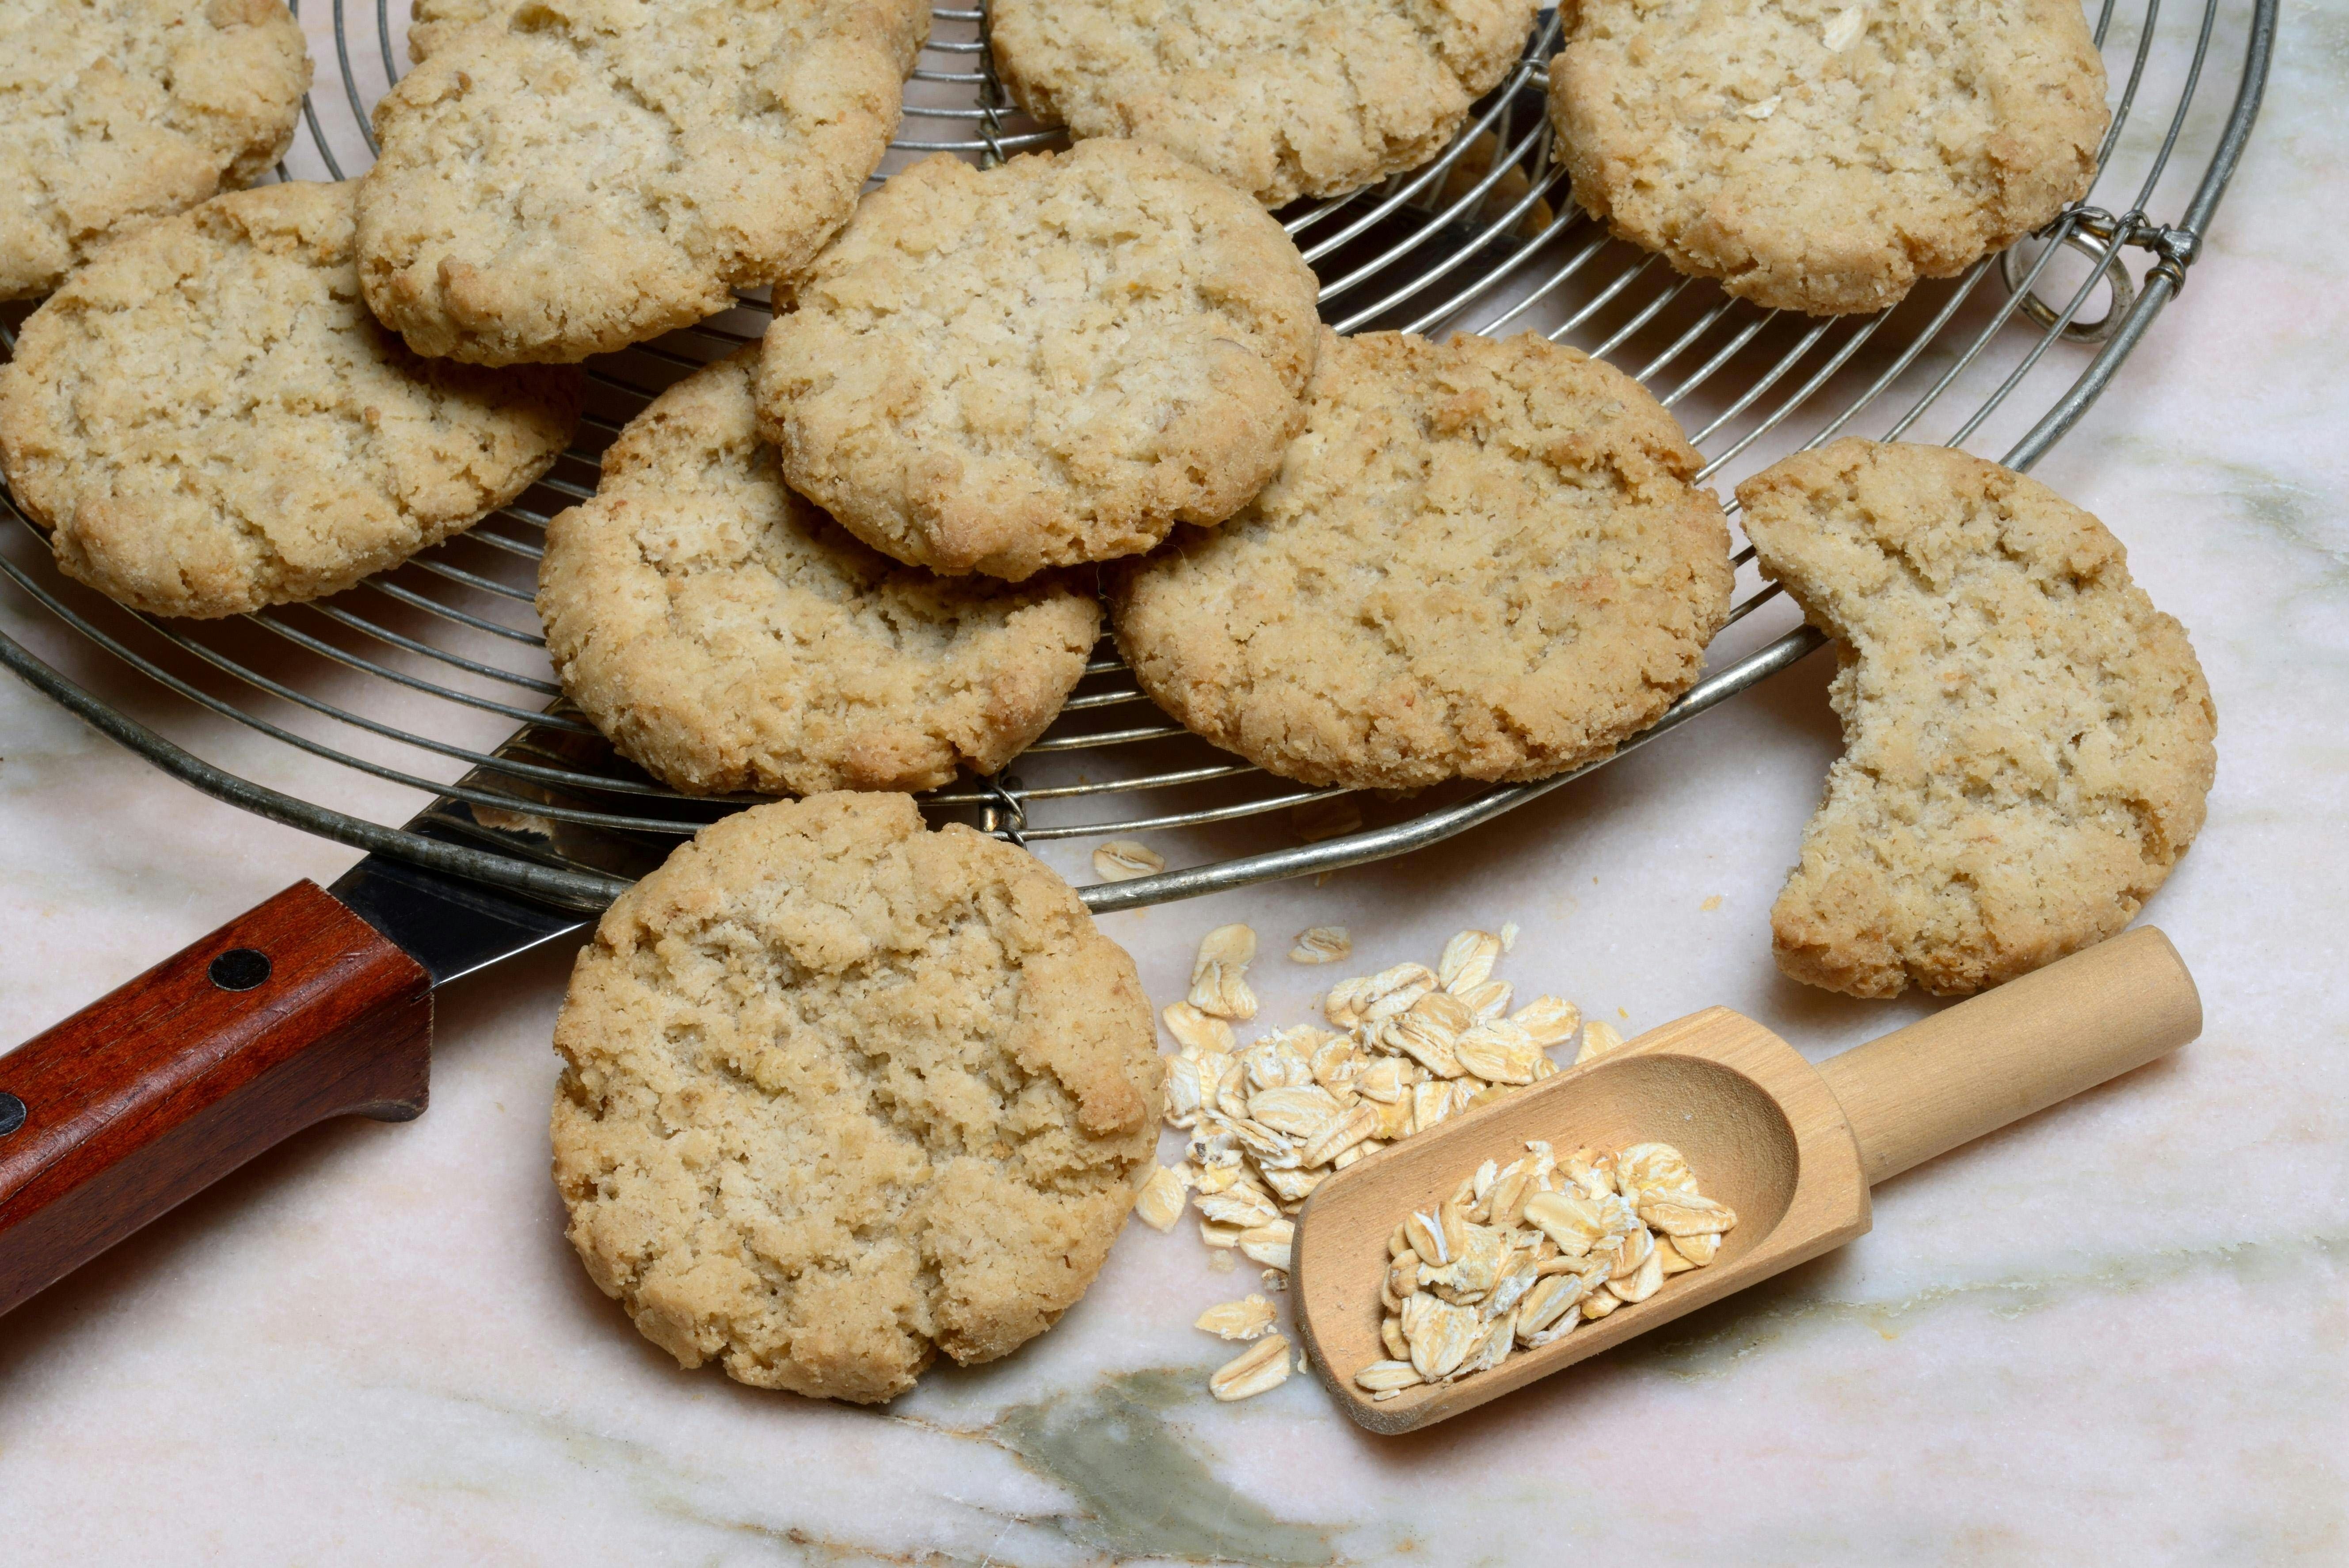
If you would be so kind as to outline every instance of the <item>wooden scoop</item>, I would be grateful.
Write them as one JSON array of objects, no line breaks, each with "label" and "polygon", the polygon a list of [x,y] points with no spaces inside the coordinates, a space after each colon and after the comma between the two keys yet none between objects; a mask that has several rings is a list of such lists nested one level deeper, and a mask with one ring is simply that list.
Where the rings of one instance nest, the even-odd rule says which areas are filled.
[{"label": "wooden scoop", "polygon": [[[1869,1186],[2021,1118],[2153,1060],[2197,1037],[2202,1022],[2198,991],[2170,942],[2149,926],[2116,938],[1814,1067],[1766,1028],[1728,1009],[1714,1006],[1650,1031],[1614,1053],[1478,1109],[1325,1181],[1300,1211],[1292,1246],[1297,1326],[1319,1375],[1355,1421],[1378,1433],[1401,1433],[1453,1417],[1843,1243],[1870,1229]],[[1353,1373],[1387,1355],[1380,1338],[1380,1284],[1393,1228],[1412,1210],[1433,1212],[1485,1159],[1508,1163],[1533,1140],[1610,1150],[1655,1140],[1680,1149],[1706,1195],[1728,1203],[1739,1217],[1711,1265],[1670,1277],[1654,1295],[1450,1385],[1417,1385],[1381,1403],[1352,1383]]]}]

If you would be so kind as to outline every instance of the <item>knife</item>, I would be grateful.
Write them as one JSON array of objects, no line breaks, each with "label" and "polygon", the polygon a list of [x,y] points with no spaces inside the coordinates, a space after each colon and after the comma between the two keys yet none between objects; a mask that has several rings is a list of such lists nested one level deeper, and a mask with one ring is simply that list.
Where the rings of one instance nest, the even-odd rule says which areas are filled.
[{"label": "knife", "polygon": [[[330,1117],[355,1114],[391,1122],[414,1119],[426,1109],[434,992],[501,960],[583,931],[594,913],[544,903],[381,854],[370,854],[326,889],[303,880],[0,1058],[0,1313],[4,1313],[286,1138]],[[475,769],[408,823],[409,831],[451,843],[482,843],[549,861],[566,857],[633,882],[657,865],[675,842],[473,804],[467,792],[556,799],[487,767]],[[566,750],[575,738],[527,725],[497,751],[501,758]]]}]

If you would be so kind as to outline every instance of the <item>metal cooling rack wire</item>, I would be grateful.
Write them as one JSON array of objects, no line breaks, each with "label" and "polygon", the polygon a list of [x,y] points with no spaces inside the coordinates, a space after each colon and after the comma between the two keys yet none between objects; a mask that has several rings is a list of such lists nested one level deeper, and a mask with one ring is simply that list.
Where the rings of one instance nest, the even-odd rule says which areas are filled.
[{"label": "metal cooling rack wire", "polygon": [[[1546,64],[1560,36],[1557,15],[1545,12],[1519,62],[1435,161],[1354,196],[1299,204],[1280,216],[1323,278],[1324,314],[1339,330],[1510,331],[1528,325],[1624,365],[1694,428],[1708,480],[1752,455],[1812,447],[1857,428],[1888,439],[1915,435],[1927,420],[1950,445],[1975,438],[2061,346],[2095,349],[2002,455],[2026,469],[2075,424],[2181,287],[2254,122],[2275,33],[2277,0],[2251,0],[2235,91],[2191,194],[2167,224],[2147,213],[2192,121],[2222,20],[2220,0],[2191,10],[2102,0],[2094,30],[2100,48],[2134,26],[2095,191],[2030,243],[1996,258],[2003,297],[1982,289],[1991,261],[1877,317],[1806,320],[1754,309],[1617,242],[1576,208],[1546,131]],[[197,789],[286,824],[569,905],[599,908],[626,879],[490,830],[510,820],[666,843],[740,803],[681,796],[609,757],[589,725],[562,706],[530,607],[540,533],[553,510],[593,495],[599,446],[669,381],[758,337],[768,307],[747,297],[737,311],[594,365],[583,440],[530,493],[471,531],[335,600],[240,617],[241,643],[215,629],[79,603],[47,565],[45,547],[0,553],[0,569],[35,610],[211,717],[313,760],[464,805],[487,848],[413,834],[223,769],[105,702],[0,632],[0,662],[98,729]],[[1119,661],[1104,651],[1061,718],[1024,757],[1040,767],[1083,761],[1084,776],[975,779],[930,793],[926,802],[1021,843],[1177,830],[1280,812],[1340,792],[1306,789],[1204,746],[1156,716]],[[897,151],[993,160],[1061,140],[1013,108],[994,72],[984,7],[934,9],[933,37],[916,67]],[[1123,908],[1371,861],[1435,843],[1578,778],[1602,762],[1539,783],[1478,789],[1385,827],[1082,890],[1095,910]],[[376,150],[366,108],[400,74],[388,0],[375,0],[372,60],[355,55],[345,0],[331,0],[339,100],[305,99],[303,139],[278,172],[344,178]],[[1799,661],[1824,640],[1799,625],[1712,672],[1622,752],[1635,749]],[[516,736],[491,750],[461,743],[411,717],[419,700],[516,723]],[[2140,117],[2140,101],[2169,67],[2158,45],[2185,53],[2163,119]],[[2058,304],[2038,292],[2062,255],[2085,261],[2087,273]],[[1733,606],[1733,624],[1774,600],[1776,588],[1757,581]],[[359,738],[419,755],[402,766],[354,748]],[[2093,203],[2110,187],[2133,191],[2118,214]],[[1994,372],[1994,384],[1959,407],[1958,389]],[[429,769],[434,758],[466,769],[454,786]],[[1119,816],[1153,795],[1176,808]],[[2108,303],[2100,319],[2079,320],[2101,287]],[[5,511],[38,545],[38,534],[3,494]]]}]

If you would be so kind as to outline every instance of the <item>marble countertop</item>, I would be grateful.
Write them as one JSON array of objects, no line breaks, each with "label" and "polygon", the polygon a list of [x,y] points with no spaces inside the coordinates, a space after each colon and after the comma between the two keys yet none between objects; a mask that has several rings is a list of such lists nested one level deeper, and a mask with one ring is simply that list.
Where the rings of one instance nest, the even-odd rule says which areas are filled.
[{"label": "marble countertop", "polygon": [[[1194,1235],[1130,1228],[1092,1293],[1046,1337],[992,1367],[938,1371],[885,1411],[835,1408],[678,1372],[589,1283],[563,1239],[544,1127],[567,944],[461,983],[441,995],[430,1113],[406,1127],[340,1122],[295,1139],[0,1322],[0,1558],[28,1563],[876,1563],[1048,1565],[1132,1559],[1790,1564],[2338,1562],[2349,1553],[2349,985],[2334,879],[2349,860],[2349,458],[2348,263],[2313,216],[2349,162],[2349,5],[2289,0],[2265,120],[2187,288],[2088,418],[2035,471],[2120,534],[2140,583],[2191,629],[2220,711],[2220,772],[2203,837],[2148,910],[2194,966],[2207,1003],[2207,1032],[2189,1050],[1887,1184],[1870,1235],[1775,1283],[1422,1436],[1378,1439],[1340,1417],[1310,1377],[1230,1408],[1203,1392],[1223,1347],[1188,1326],[1200,1308],[1256,1286],[1253,1272],[1216,1272]],[[1177,995],[1202,932],[1246,919],[1276,948],[1305,924],[1346,924],[1368,964],[1431,956],[1454,928],[1516,919],[1525,935],[1502,973],[1637,1029],[1714,1002],[1743,1009],[1819,1057],[1924,1014],[1925,1003],[1861,1004],[1783,981],[1768,958],[1766,913],[1837,741],[1817,658],[1672,737],[1435,852],[1334,876],[1106,918],[1159,1002]],[[191,793],[12,681],[0,680],[0,1040],[22,1039],[301,875],[328,882],[353,855]],[[1257,966],[1267,1023],[1299,1020],[1328,975],[1269,959]],[[0,591],[0,625],[18,631],[40,612]]]}]

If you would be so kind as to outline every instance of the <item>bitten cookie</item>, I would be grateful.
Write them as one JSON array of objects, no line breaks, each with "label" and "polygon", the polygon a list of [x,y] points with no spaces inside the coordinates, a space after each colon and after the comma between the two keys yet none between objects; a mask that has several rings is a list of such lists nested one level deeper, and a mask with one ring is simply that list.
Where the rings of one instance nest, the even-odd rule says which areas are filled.
[{"label": "bitten cookie", "polygon": [[1161,1076],[1150,1014],[1131,958],[1098,932],[1073,892],[1029,854],[957,825],[928,832],[907,796],[837,793],[759,807],[710,826],[612,906],[577,962],[554,1038],[565,1067],[551,1115],[555,1179],[570,1214],[569,1236],[595,1283],[685,1368],[715,1359],[739,1382],[869,1403],[905,1393],[939,1350],[964,1365],[1000,1357],[1049,1327],[1090,1285],[1133,1200],[1133,1179],[1154,1151]]},{"label": "bitten cookie", "polygon": [[1324,340],[1305,424],[1276,480],[1217,531],[1184,531],[1163,551],[1118,573],[1111,598],[1114,633],[1144,692],[1190,729],[1278,775],[1318,785],[1412,789],[1454,778],[1519,780],[1546,777],[1601,756],[1652,722],[1698,677],[1705,645],[1726,619],[1733,576],[1725,520],[1713,495],[1692,483],[1700,461],[1671,417],[1619,371],[1532,335],[1499,341],[1464,335],[1444,344],[1392,333]]},{"label": "bitten cookie", "polygon": [[369,307],[419,352],[477,363],[569,362],[647,339],[727,307],[736,288],[783,280],[802,268],[847,217],[900,118],[901,86],[926,34],[930,11],[920,0],[813,0],[760,6],[709,0],[652,7],[626,0],[536,0],[482,7],[482,20],[459,26],[462,13],[427,26],[431,52],[374,110],[380,156],[363,181],[359,205],[361,274]]},{"label": "bitten cookie", "polygon": [[2005,0],[1983,6],[1898,0],[1584,0],[1550,72],[1550,112],[1577,201],[1622,237],[1762,305],[1820,315],[1873,312],[1897,304],[1920,277],[1949,277],[2049,221],[2088,190],[2106,125],[2105,73],[2077,0]]},{"label": "bitten cookie", "polygon": [[1315,279],[1278,222],[1236,192],[1157,148],[1102,139],[979,170],[945,155],[914,165],[873,194],[796,290],[796,309],[777,318],[765,338],[759,386],[763,427],[781,448],[786,480],[874,547],[906,562],[1019,580],[1041,569],[1138,552],[1156,543],[1176,521],[1216,523],[1240,506],[1272,475],[1299,421],[1318,338]]},{"label": "bitten cookie", "polygon": [[334,593],[460,531],[520,493],[562,452],[577,418],[576,373],[538,369],[500,373],[419,358],[374,322],[360,299],[352,255],[352,184],[278,183],[222,196],[118,241],[71,277],[25,322],[13,361],[0,370],[0,467],[26,514],[47,530],[61,569],[126,604],[156,614],[212,618]]},{"label": "bitten cookie", "polygon": [[595,499],[556,516],[548,527],[537,599],[548,648],[567,695],[624,754],[675,787],[691,792],[926,789],[947,782],[960,761],[991,774],[1046,728],[1081,675],[1099,632],[1100,606],[1093,590],[1052,577],[1019,587],[981,580],[948,580],[892,562],[854,540],[781,481],[771,448],[757,438],[750,383],[754,350],[690,375],[639,413],[605,453]]},{"label": "bitten cookie", "polygon": [[1966,995],[2027,972],[2121,930],[2164,880],[2200,828],[2215,768],[2212,697],[2183,628],[2130,581],[2122,547],[2095,519],[2023,474],[1949,449],[1847,439],[1787,459],[1738,486],[1745,529],[1763,565],[1837,641],[1842,665],[1830,691],[1847,741],[1771,917],[1777,964],[1789,976],[1858,996],[1895,996],[1911,982],[1940,995]]},{"label": "bitten cookie", "polygon": [[44,294],[109,238],[252,181],[285,153],[312,71],[300,27],[281,0],[16,0],[0,8],[0,301]]},{"label": "bitten cookie", "polygon": [[1128,137],[1162,146],[1274,207],[1300,196],[1338,196],[1430,160],[1456,136],[1475,99],[1498,84],[1526,44],[1539,0],[1257,0],[1238,5],[1208,0],[998,0],[990,32],[1000,76],[1019,103],[1041,119],[1066,125],[1075,137]]}]

